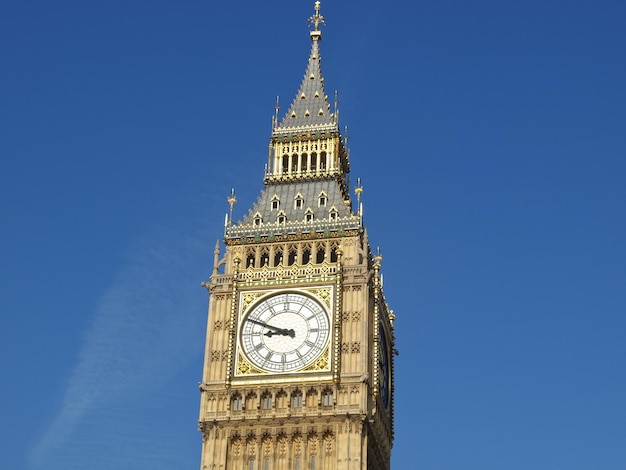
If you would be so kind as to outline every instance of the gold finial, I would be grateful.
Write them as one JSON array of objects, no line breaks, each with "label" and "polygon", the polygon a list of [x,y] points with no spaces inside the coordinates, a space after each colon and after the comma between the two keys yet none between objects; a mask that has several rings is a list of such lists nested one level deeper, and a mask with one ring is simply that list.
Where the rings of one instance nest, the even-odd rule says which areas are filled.
[{"label": "gold finial", "polygon": [[361,179],[359,178],[357,178],[357,185],[355,188],[355,194],[357,195],[357,199],[359,203],[360,202],[360,198],[363,191],[363,188],[361,184]]},{"label": "gold finial", "polygon": [[313,28],[312,34],[313,36],[313,32],[315,32],[319,33],[320,31],[319,26],[320,24],[325,25],[325,20],[323,16],[319,14],[320,8],[320,1],[316,1],[315,4],[315,14],[309,18],[308,22],[312,25],[314,29]]},{"label": "gold finial", "polygon": [[232,188],[230,197],[227,198],[227,202],[228,202],[230,207],[229,216],[229,225],[232,224],[232,219],[233,207],[237,200],[235,196],[235,192],[234,188]]},{"label": "gold finial", "polygon": [[380,251],[380,247],[377,247],[377,253],[375,257],[374,256],[375,265],[379,270],[380,268],[380,264],[383,258]]}]

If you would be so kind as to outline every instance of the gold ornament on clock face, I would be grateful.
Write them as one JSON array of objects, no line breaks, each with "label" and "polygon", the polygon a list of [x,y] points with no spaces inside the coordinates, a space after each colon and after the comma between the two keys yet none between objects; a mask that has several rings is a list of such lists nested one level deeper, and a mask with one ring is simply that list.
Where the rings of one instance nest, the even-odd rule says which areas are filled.
[{"label": "gold ornament on clock face", "polygon": [[330,330],[328,316],[324,308],[319,302],[308,296],[297,292],[286,292],[270,296],[262,300],[243,317],[240,333],[240,344],[245,355],[251,363],[264,371],[278,373],[296,371],[310,365],[322,354],[329,340]]}]

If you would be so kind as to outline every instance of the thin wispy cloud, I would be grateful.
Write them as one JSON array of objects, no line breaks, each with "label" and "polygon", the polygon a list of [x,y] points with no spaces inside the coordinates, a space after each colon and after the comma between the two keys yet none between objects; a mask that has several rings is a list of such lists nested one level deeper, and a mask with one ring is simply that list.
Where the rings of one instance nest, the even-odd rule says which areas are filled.
[{"label": "thin wispy cloud", "polygon": [[161,233],[140,241],[135,248],[127,264],[96,304],[93,323],[86,335],[83,347],[69,379],[62,403],[54,421],[47,428],[29,456],[32,468],[48,468],[52,462],[63,468],[94,468],[93,461],[103,460],[111,465],[123,460],[128,468],[139,468],[128,461],[121,446],[133,448],[129,455],[145,464],[146,458],[136,446],[150,446],[150,460],[171,461],[169,446],[154,446],[154,435],[147,437],[152,431],[134,429],[131,415],[150,398],[153,413],[177,397],[164,397],[158,386],[171,380],[185,364],[201,355],[204,335],[206,295],[201,294],[199,284],[211,270],[207,263],[212,253],[212,243],[207,243],[204,234],[184,235],[180,233]]}]

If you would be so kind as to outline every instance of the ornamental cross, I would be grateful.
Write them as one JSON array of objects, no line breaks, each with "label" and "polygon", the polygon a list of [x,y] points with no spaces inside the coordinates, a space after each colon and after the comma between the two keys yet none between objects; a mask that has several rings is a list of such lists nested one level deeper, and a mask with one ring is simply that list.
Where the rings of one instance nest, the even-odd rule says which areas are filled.
[{"label": "ornamental cross", "polygon": [[326,25],[324,17],[319,13],[320,9],[320,1],[316,1],[315,4],[315,14],[308,19],[308,22],[314,27],[314,31],[319,31],[319,25],[321,24],[325,26]]}]

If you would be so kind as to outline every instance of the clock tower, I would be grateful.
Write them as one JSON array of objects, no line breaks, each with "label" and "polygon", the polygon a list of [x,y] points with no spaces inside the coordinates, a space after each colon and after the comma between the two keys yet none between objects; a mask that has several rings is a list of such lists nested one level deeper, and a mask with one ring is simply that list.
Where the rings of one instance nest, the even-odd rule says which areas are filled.
[{"label": "clock tower", "polygon": [[209,307],[199,422],[202,439],[201,470],[389,470],[393,432],[393,396],[394,316],[384,297],[380,272],[382,257],[371,250],[362,217],[360,181],[354,190],[356,201],[352,199],[349,185],[350,155],[339,129],[336,101],[331,109],[320,68],[321,15],[318,1],[310,21],[311,48],[306,71],[293,101],[283,118],[275,111],[263,189],[257,202],[240,222],[233,223],[234,190],[228,200],[230,207],[223,242],[215,246],[213,271],[209,281],[202,284],[209,291]]}]

